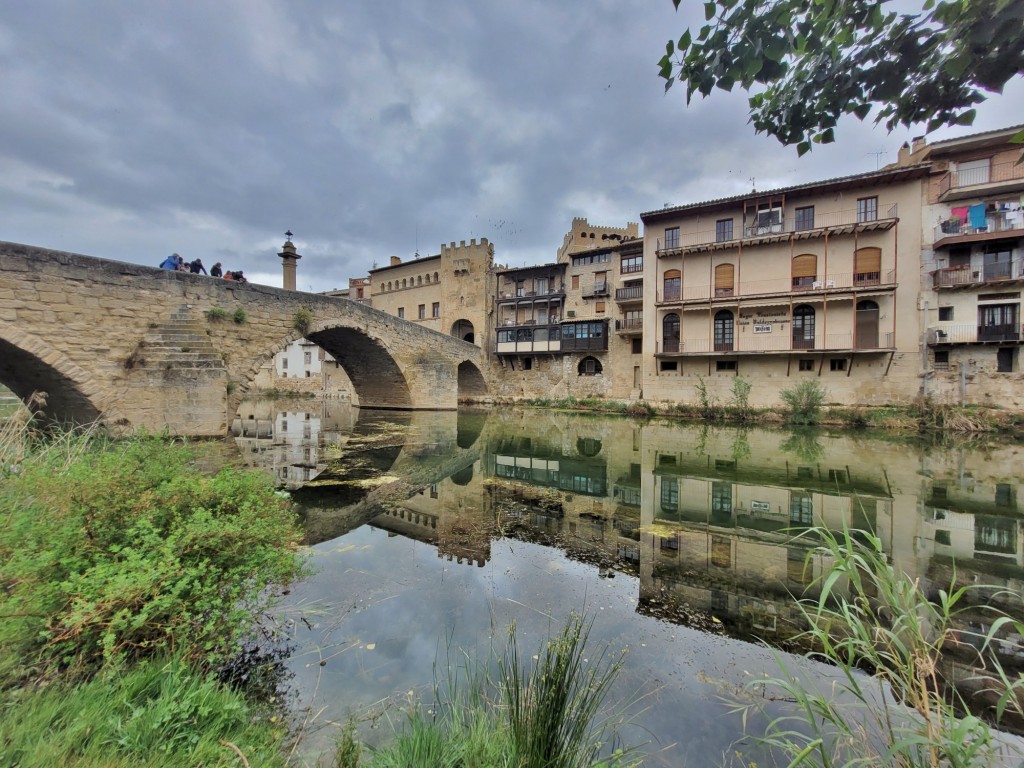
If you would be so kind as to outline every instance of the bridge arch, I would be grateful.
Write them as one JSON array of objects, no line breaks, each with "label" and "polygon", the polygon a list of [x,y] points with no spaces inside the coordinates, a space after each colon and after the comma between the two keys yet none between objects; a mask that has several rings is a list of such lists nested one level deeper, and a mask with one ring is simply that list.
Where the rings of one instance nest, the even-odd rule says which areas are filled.
[{"label": "bridge arch", "polygon": [[479,368],[469,360],[461,362],[458,366],[458,397],[461,399],[467,397],[477,397],[487,395],[487,385],[483,375]]},{"label": "bridge arch", "polygon": [[105,405],[100,387],[92,382],[92,377],[63,354],[35,337],[19,329],[5,326],[0,341],[0,381],[11,389],[27,405],[34,393],[46,393],[45,404],[32,406],[48,422],[71,425],[89,424],[98,421],[104,413],[108,421],[117,422],[117,417]]}]

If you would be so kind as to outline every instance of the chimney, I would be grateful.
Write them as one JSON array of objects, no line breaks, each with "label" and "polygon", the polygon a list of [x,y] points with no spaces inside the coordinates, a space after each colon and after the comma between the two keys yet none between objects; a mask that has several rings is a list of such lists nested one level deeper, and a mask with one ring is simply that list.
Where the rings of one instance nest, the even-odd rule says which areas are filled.
[{"label": "chimney", "polygon": [[301,258],[290,239],[291,233],[286,233],[289,238],[285,242],[281,252],[277,255],[282,258],[283,276],[283,286],[285,290],[296,291],[296,274],[297,260]]},{"label": "chimney", "polygon": [[397,256],[390,256],[390,266],[400,265],[402,262],[401,258]]}]

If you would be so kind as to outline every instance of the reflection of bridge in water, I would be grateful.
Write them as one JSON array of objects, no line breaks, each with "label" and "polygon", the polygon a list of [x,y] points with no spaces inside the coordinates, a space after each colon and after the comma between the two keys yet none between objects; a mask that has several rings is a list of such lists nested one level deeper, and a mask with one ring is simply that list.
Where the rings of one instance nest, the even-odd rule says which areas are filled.
[{"label": "reflection of bridge in water", "polygon": [[[947,586],[954,577],[962,584],[978,582],[1010,589],[1001,596],[977,594],[978,605],[991,597],[1019,615],[1024,553],[1013,447],[979,453],[934,447],[919,451],[908,445],[843,436],[803,435],[766,431],[715,430],[550,413],[513,411],[404,422],[412,442],[378,446],[376,471],[397,479],[365,491],[345,515],[331,506],[339,491],[329,483],[297,492],[313,526],[311,540],[326,540],[364,521],[393,533],[428,543],[455,562],[484,564],[494,536],[520,536],[558,546],[571,558],[637,577],[638,612],[707,627],[714,616],[733,635],[784,641],[803,629],[792,595],[813,595],[812,581],[829,566],[820,556],[808,557],[814,540],[793,537],[812,526],[868,528],[878,535],[894,566],[931,589]],[[1010,668],[1021,667],[1020,637],[1004,633],[1002,648]],[[988,618],[978,609],[962,616],[963,627],[984,631]],[[972,671],[951,660],[944,672],[959,680]],[[345,477],[344,462],[318,477]],[[363,428],[358,420],[350,426],[354,436]]]}]

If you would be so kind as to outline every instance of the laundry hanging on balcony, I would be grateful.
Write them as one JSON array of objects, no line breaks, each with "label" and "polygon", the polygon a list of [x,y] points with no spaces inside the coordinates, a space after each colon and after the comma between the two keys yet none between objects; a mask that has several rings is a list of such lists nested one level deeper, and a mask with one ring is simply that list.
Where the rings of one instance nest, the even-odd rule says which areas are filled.
[{"label": "laundry hanging on balcony", "polygon": [[983,203],[969,206],[969,216],[970,226],[976,230],[981,230],[987,228],[986,215],[986,205]]}]

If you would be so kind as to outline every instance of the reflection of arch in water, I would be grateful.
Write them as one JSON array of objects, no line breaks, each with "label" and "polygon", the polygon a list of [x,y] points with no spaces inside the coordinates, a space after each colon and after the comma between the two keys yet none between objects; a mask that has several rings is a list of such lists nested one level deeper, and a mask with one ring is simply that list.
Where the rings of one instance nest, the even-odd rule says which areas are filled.
[{"label": "reflection of arch in water", "polygon": [[459,486],[467,486],[472,480],[474,476],[474,468],[473,464],[470,464],[465,467],[452,474],[450,477],[453,483]]},{"label": "reflection of arch in water", "polygon": [[602,451],[602,442],[596,438],[582,437],[578,437],[576,443],[577,451],[580,455],[588,457],[595,457]]},{"label": "reflection of arch in water", "polygon": [[479,438],[487,421],[488,413],[484,411],[467,411],[462,410],[458,411],[456,441],[458,448],[467,449],[473,446]]}]

